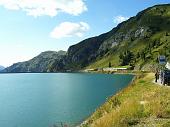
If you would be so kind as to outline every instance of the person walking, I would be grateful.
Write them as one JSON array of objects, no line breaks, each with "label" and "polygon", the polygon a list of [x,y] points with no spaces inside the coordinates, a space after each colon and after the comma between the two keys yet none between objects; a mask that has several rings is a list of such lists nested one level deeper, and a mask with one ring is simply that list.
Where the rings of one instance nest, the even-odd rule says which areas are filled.
[{"label": "person walking", "polygon": [[156,83],[159,78],[159,74],[158,69],[155,74],[155,81]]}]

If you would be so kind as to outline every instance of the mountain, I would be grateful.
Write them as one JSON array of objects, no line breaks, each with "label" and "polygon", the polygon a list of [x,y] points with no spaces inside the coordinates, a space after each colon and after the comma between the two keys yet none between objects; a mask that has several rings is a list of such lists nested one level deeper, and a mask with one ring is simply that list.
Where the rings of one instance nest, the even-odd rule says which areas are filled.
[{"label": "mountain", "polygon": [[50,71],[47,69],[51,66],[50,65],[57,61],[60,61],[66,53],[65,51],[61,51],[57,52],[53,51],[45,51],[47,52],[43,52],[39,55],[28,61],[24,62],[17,63],[12,65],[12,66],[9,67],[4,70],[6,72],[46,72]]},{"label": "mountain", "polygon": [[[34,72],[41,71],[41,72],[45,71],[55,72],[67,70],[77,70],[85,68],[95,68],[108,67],[109,63],[113,66],[131,66],[135,69],[154,69],[157,65],[157,59],[159,55],[165,55],[168,60],[170,60],[170,4],[164,4],[162,5],[157,5],[146,9],[140,12],[135,16],[121,23],[110,31],[101,35],[84,40],[77,44],[70,46],[66,54],[61,56],[63,57],[59,60],[55,58],[57,57],[46,59],[44,64],[44,60],[36,64],[34,62],[26,62],[28,65],[24,63],[19,63],[12,66],[7,69],[10,72],[20,72],[29,70]],[[45,63],[45,68],[43,67]],[[34,63],[33,65],[30,64]]]},{"label": "mountain", "polygon": [[[112,63],[115,63],[116,65],[120,65],[121,63],[120,57],[121,53],[126,54],[127,50],[129,50],[132,54],[133,52],[133,57],[134,61],[130,61],[133,63],[134,62],[136,67],[138,65],[142,68],[144,67],[151,68],[146,66],[149,65],[158,63],[157,62],[157,56],[161,55],[165,55],[169,60],[170,58],[170,50],[169,52],[170,46],[170,4],[166,4],[168,5],[158,5],[147,9],[139,13],[134,17],[133,17],[126,21],[118,25],[117,30],[111,37],[102,44],[102,49],[108,49],[109,51],[105,58],[100,60],[93,64],[95,66],[101,63],[105,66],[109,65],[108,64],[107,62],[112,58]],[[126,65],[131,63],[127,63],[124,65]]]},{"label": "mountain", "polygon": [[170,57],[170,4],[165,4],[163,5],[157,5],[146,9],[138,13],[136,16],[132,17],[128,20],[121,23],[110,31],[102,35],[87,39],[75,45],[71,46],[68,50],[66,58],[63,63],[66,68],[68,69],[72,68],[73,69],[89,68],[108,67],[109,62],[111,62],[113,66],[119,66],[130,65],[140,69],[150,69],[152,65],[157,64],[157,57],[160,55],[165,55],[169,61]]},{"label": "mountain", "polygon": [[0,65],[0,71],[4,69],[6,68]]}]

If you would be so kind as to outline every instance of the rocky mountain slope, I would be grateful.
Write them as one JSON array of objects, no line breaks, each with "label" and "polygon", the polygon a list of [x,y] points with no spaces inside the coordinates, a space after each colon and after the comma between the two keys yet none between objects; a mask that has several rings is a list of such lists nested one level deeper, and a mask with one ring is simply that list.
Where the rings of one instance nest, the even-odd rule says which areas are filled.
[{"label": "rocky mountain slope", "polygon": [[[107,67],[110,62],[114,66],[119,66],[130,65],[136,68],[140,69],[147,68],[153,68],[149,66],[157,63],[157,57],[160,55],[165,55],[169,60],[170,58],[170,4],[166,4],[162,5],[157,5],[144,10],[138,13],[136,16],[132,17],[126,21],[121,23],[110,31],[99,36],[94,37],[84,40],[77,44],[70,47],[65,55],[60,59],[56,59],[56,57],[40,61],[41,64],[35,64],[31,65],[32,62],[26,62],[27,64],[20,63],[16,64],[11,67],[7,68],[7,71],[12,72],[17,72],[28,71],[28,69],[31,71],[42,71],[40,72],[46,71],[55,72],[67,70],[78,70],[84,68],[96,68]],[[47,61],[44,63],[42,62]]]},{"label": "rocky mountain slope", "polygon": [[0,71],[4,69],[6,68],[0,65]]},{"label": "rocky mountain slope", "polygon": [[65,56],[66,52],[64,51],[55,52],[53,51],[45,51],[47,52],[43,52],[39,55],[28,61],[24,62],[22,62],[14,64],[11,66],[5,69],[4,72],[48,72],[49,70],[50,65],[57,61],[59,61]]},{"label": "rocky mountain slope", "polygon": [[72,68],[73,69],[80,69],[86,67],[90,68],[107,67],[110,61],[112,64],[112,66],[129,65],[136,67],[139,67],[139,69],[143,69],[145,67],[151,68],[150,65],[157,63],[157,57],[160,55],[165,55],[169,60],[170,58],[170,18],[170,4],[163,5],[157,5],[149,8],[140,12],[135,16],[124,22],[120,24],[109,32],[96,37],[90,38],[70,47],[67,53],[66,57],[67,61],[63,60],[64,66],[68,69]]},{"label": "rocky mountain slope", "polygon": [[[110,32],[112,33],[110,37],[102,43],[99,49],[99,51],[109,51],[105,54],[105,57],[101,57],[94,62],[94,63],[89,66],[92,67],[108,66],[108,61],[112,62],[113,65],[117,66],[122,64],[123,59],[122,57],[126,58],[127,55],[131,54],[131,56],[128,60],[126,59],[125,60],[130,62],[124,64],[126,65],[131,64],[135,66],[137,66],[137,64],[140,68],[146,67],[147,64],[156,64],[157,62],[157,57],[160,55],[165,55],[169,61],[170,57],[170,24],[170,4],[165,4],[167,5],[157,5],[140,12],[134,17],[133,17],[126,21],[120,24],[114,29]],[[127,51],[129,52],[131,53],[127,53]]]}]

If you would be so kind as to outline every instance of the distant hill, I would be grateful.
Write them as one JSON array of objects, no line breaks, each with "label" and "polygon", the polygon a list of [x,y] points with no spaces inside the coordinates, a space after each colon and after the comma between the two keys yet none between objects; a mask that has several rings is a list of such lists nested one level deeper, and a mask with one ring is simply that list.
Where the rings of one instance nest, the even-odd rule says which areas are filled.
[{"label": "distant hill", "polygon": [[0,65],[0,71],[4,69],[6,68]]},{"label": "distant hill", "polygon": [[52,64],[57,61],[59,62],[63,57],[66,53],[65,51],[61,51],[57,52],[53,51],[45,51],[47,52],[43,52],[39,55],[28,61],[18,63],[14,64],[11,66],[5,69],[5,72],[48,72],[51,64]]},{"label": "distant hill", "polygon": [[[84,40],[79,43],[69,47],[68,51],[63,55],[54,55],[54,57],[50,57],[47,55],[46,59],[43,59],[37,63],[35,58],[29,62],[19,63],[16,64],[11,67],[7,68],[7,71],[12,72],[16,72],[29,71],[33,71],[48,72],[46,71],[55,72],[67,70],[77,70],[85,68],[95,68],[108,67],[109,63],[113,66],[124,66],[129,65],[137,69],[147,69],[145,70],[154,69],[157,65],[157,57],[160,55],[165,55],[168,60],[170,60],[170,4],[165,4],[163,5],[157,5],[146,9],[140,12],[135,16],[121,23],[110,31],[101,35]],[[43,58],[43,53],[40,58]]]}]

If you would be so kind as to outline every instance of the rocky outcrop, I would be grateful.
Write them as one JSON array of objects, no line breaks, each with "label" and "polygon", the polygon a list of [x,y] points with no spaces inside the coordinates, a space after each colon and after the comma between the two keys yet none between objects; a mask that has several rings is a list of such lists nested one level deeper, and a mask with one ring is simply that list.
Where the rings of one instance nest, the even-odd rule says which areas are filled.
[{"label": "rocky outcrop", "polygon": [[48,72],[50,68],[50,67],[54,62],[59,61],[65,56],[66,52],[64,51],[55,52],[53,51],[45,51],[47,52],[43,52],[39,55],[28,61],[17,63],[16,63],[9,67],[4,70],[4,72]]}]

